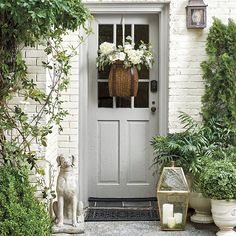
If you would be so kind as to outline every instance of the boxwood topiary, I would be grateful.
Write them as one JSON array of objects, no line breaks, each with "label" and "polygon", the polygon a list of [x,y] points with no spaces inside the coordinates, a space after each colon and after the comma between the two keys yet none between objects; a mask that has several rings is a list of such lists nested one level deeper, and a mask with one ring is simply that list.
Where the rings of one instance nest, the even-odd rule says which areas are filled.
[{"label": "boxwood topiary", "polygon": [[34,195],[36,189],[29,183],[28,176],[28,172],[26,168],[22,168],[21,170],[14,168],[16,167],[5,165],[0,167],[0,234],[2,236],[46,236],[51,235],[51,220],[49,215],[44,205],[37,200]]},{"label": "boxwood topiary", "polygon": [[218,161],[213,161],[209,163],[208,163],[200,177],[200,187],[202,192],[205,197],[208,197],[212,199],[221,200],[225,200],[236,199],[236,169],[234,165],[230,162],[226,160],[220,160]]}]

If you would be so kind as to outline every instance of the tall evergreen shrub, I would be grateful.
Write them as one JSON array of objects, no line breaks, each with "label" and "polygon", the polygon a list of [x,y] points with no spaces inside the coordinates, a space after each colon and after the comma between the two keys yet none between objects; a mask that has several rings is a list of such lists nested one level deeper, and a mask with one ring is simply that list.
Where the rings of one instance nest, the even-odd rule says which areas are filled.
[{"label": "tall evergreen shrub", "polygon": [[227,25],[222,23],[220,20],[215,18],[212,26],[210,29],[207,40],[206,52],[207,52],[208,59],[201,64],[204,73],[203,78],[205,81],[205,93],[202,98],[202,109],[203,119],[206,123],[212,118],[217,118],[222,121],[225,126],[235,131],[236,129],[236,25],[230,18]]}]

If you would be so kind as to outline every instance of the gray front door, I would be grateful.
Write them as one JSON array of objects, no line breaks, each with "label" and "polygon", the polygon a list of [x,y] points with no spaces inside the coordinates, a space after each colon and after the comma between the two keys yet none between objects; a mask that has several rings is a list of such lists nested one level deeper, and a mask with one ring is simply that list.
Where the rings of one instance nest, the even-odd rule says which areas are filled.
[{"label": "gray front door", "polygon": [[[150,146],[151,137],[158,133],[158,92],[151,92],[151,81],[158,81],[158,15],[137,15],[133,14],[125,15],[113,14],[115,15],[95,15],[95,19],[93,25],[94,34],[89,38],[89,123],[88,144],[89,148],[88,152],[89,176],[89,197],[104,197],[108,198],[119,197],[130,197],[134,198],[143,197],[152,197],[156,195],[155,191],[157,178],[153,176],[153,170],[150,168],[153,160],[152,150]],[[113,42],[117,44],[122,44],[122,26],[121,24],[122,16],[125,23],[125,36],[130,35],[136,44],[141,40],[152,43],[155,58],[155,62],[152,70],[142,69],[139,74],[139,87],[138,96],[134,98],[127,98],[109,97],[108,90],[108,75],[109,71],[98,72],[96,66],[97,51],[99,44],[105,41]],[[151,107],[156,107],[156,112],[151,111]]]}]

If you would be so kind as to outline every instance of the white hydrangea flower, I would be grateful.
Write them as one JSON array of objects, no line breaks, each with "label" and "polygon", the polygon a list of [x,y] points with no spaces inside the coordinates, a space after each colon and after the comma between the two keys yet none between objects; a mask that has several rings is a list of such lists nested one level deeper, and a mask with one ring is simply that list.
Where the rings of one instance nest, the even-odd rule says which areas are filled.
[{"label": "white hydrangea flower", "polygon": [[124,52],[127,53],[128,51],[133,49],[133,45],[129,44],[125,44],[124,47]]},{"label": "white hydrangea flower", "polygon": [[140,50],[130,50],[127,52],[128,56],[128,57],[132,64],[136,65],[137,64],[141,63],[141,58],[143,54]]},{"label": "white hydrangea flower", "polygon": [[118,56],[116,52],[115,54],[108,55],[110,56],[108,57],[111,62],[115,62],[114,61],[118,60]]},{"label": "white hydrangea flower", "polygon": [[101,44],[99,48],[100,48],[100,52],[105,55],[107,55],[115,51],[116,49],[116,48],[115,44],[106,42],[105,42]]},{"label": "white hydrangea flower", "polygon": [[118,60],[123,61],[125,60],[126,56],[127,55],[123,52],[118,53],[118,57],[117,55]]}]

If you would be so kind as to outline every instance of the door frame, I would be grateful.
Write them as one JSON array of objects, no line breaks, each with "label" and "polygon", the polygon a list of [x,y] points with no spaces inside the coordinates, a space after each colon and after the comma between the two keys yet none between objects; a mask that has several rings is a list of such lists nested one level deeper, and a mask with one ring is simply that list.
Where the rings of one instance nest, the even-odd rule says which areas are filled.
[{"label": "door frame", "polygon": [[[158,118],[159,135],[165,135],[168,131],[168,79],[169,57],[169,2],[165,3],[159,3],[147,2],[143,3],[117,2],[104,3],[100,2],[96,3],[92,2],[90,3],[86,3],[86,5],[90,10],[92,14],[130,14],[134,13],[147,14],[157,14],[159,17],[159,56],[158,60],[159,66],[159,104],[158,102],[160,116]],[[79,47],[79,160],[78,165],[79,172],[78,176],[79,190],[79,199],[84,202],[86,207],[88,204],[88,141],[88,90],[88,40],[87,40]],[[83,30],[81,29],[79,34],[83,35]]]}]

